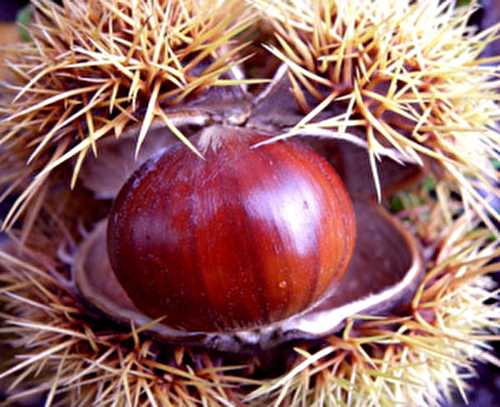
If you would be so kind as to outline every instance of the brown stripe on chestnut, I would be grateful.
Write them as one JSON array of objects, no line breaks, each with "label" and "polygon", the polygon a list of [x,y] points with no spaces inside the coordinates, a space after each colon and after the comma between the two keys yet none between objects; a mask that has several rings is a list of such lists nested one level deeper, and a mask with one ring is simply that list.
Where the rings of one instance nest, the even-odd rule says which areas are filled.
[{"label": "brown stripe on chestnut", "polygon": [[[342,182],[329,163],[308,146],[299,142],[290,144],[289,152],[296,159],[295,168],[301,167],[310,171],[314,181],[310,184],[317,187],[316,196],[318,205],[322,204],[321,212],[321,219],[316,228],[316,236],[319,236],[316,252],[318,260],[316,288],[311,298],[319,298],[329,286],[332,278],[339,277],[334,275],[328,270],[322,270],[320,266],[326,264],[333,264],[333,269],[342,273],[347,267],[346,259],[350,259],[353,251],[355,231],[354,222],[354,217],[342,215],[343,211],[349,215],[353,211],[349,196],[344,188],[339,188]],[[344,222],[346,218],[351,220],[349,224]],[[351,242],[347,242],[348,236],[352,237]],[[349,208],[345,212],[341,208]]]},{"label": "brown stripe on chestnut", "polygon": [[[297,158],[295,153],[296,143],[287,142],[268,145],[267,148],[262,148],[263,154],[269,154],[278,165],[276,165],[276,183],[275,188],[280,191],[285,190],[280,199],[292,199],[292,203],[280,203],[280,208],[285,212],[284,223],[288,224],[288,228],[282,226],[283,231],[291,227],[293,235],[281,236],[295,241],[282,242],[286,248],[291,251],[294,244],[293,250],[298,252],[301,256],[285,256],[289,270],[293,270],[294,279],[290,278],[292,274],[287,275],[287,284],[293,294],[288,309],[288,314],[296,313],[306,308],[315,299],[314,295],[318,281],[318,258],[316,249],[317,237],[317,227],[310,228],[310,222],[315,222],[314,216],[305,216],[303,209],[303,199],[312,207],[314,203],[308,197],[312,183],[309,181],[304,184],[304,176],[308,171]],[[284,143],[287,148],[282,148]],[[308,257],[303,261],[299,260]],[[301,231],[297,230],[300,226]]]},{"label": "brown stripe on chestnut", "polygon": [[[256,219],[248,205],[248,195],[257,183],[261,189],[264,186],[260,177],[255,175],[265,172],[266,164],[262,159],[260,152],[256,152],[246,149],[246,151],[237,153],[237,158],[235,171],[236,175],[235,180],[238,186],[237,193],[239,200],[239,206],[244,214],[243,219],[243,231],[249,252],[253,255],[253,263],[250,267],[254,275],[255,282],[259,285],[256,288],[256,293],[259,299],[259,303],[261,314],[261,323],[267,323],[278,318],[273,315],[278,311],[280,315],[284,313],[270,300],[269,293],[268,269],[266,267],[265,257],[262,248],[261,230],[262,223],[262,219]],[[251,163],[246,160],[238,160],[239,157],[248,153],[255,154],[255,156]],[[250,185],[249,182],[254,184],[254,186]]]},{"label": "brown stripe on chestnut", "polygon": [[[250,321],[262,321],[265,317],[262,311],[260,295],[261,285],[252,267],[255,263],[256,255],[252,251],[245,233],[245,216],[239,203],[238,172],[233,171],[229,172],[230,168],[234,166],[235,158],[230,150],[221,150],[217,153],[209,150],[205,156],[206,162],[217,161],[216,167],[210,165],[206,166],[200,161],[203,167],[200,176],[203,181],[199,188],[193,192],[198,216],[197,223],[198,251],[200,258],[203,277],[208,289],[210,304],[214,309],[222,322],[235,328],[241,324],[248,325]],[[222,173],[228,174],[221,178]],[[240,298],[245,298],[244,303]]]},{"label": "brown stripe on chestnut", "polygon": [[353,222],[343,219],[355,217],[343,184],[328,163],[311,149],[291,141],[250,148],[265,137],[246,130],[218,127],[202,134],[199,141],[205,148],[205,160],[200,159],[183,147],[170,148],[159,158],[148,161],[124,186],[113,206],[108,227],[108,250],[112,266],[119,280],[139,310],[153,317],[165,316],[164,323],[190,331],[225,331],[259,326],[287,318],[307,309],[329,289],[337,284],[345,270],[354,245],[354,239],[346,239],[346,234],[353,234]]},{"label": "brown stripe on chestnut", "polygon": [[267,314],[266,322],[275,321],[283,318],[296,308],[290,307],[291,301],[296,300],[289,294],[292,289],[289,272],[290,268],[285,251],[286,246],[276,220],[276,214],[272,212],[276,205],[275,200],[280,198],[275,195],[279,181],[278,173],[282,170],[276,168],[273,173],[273,177],[268,177],[267,174],[273,166],[274,158],[269,155],[270,146],[253,150],[247,149],[254,157],[250,162],[240,166],[240,174],[239,181],[241,189],[241,203],[245,210],[248,226],[247,236],[253,241],[253,247],[259,255],[256,259],[257,272],[262,284],[263,293],[265,296],[263,300]]}]

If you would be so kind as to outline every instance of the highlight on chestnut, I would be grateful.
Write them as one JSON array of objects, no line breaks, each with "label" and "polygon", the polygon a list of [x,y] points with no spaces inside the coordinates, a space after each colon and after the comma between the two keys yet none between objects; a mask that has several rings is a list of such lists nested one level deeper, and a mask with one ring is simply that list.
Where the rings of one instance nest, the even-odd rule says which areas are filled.
[{"label": "highlight on chestnut", "polygon": [[331,165],[311,148],[296,141],[281,141],[252,148],[255,144],[266,140],[266,136],[252,132],[223,127],[215,131],[204,150],[204,159],[200,159],[182,144],[175,145],[144,163],[124,185],[113,205],[108,224],[108,249],[111,265],[119,281],[138,310],[154,318],[163,318],[162,323],[180,329],[192,331],[219,332],[259,327],[294,316],[308,309],[325,295],[335,289],[346,271],[353,252],[355,239],[355,216],[350,198],[341,180]]}]

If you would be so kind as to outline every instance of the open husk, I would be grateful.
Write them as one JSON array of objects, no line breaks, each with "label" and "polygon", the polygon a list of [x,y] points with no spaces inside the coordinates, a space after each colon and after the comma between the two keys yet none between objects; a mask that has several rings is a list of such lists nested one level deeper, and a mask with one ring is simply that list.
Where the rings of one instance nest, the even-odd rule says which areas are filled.
[{"label": "open husk", "polygon": [[[411,235],[397,220],[393,219],[382,209],[370,204],[359,204],[354,206],[358,222],[358,241],[349,271],[336,289],[304,312],[294,317],[261,328],[224,333],[187,332],[173,329],[159,322],[150,329],[167,341],[185,344],[197,344],[227,351],[237,352],[253,345],[262,348],[268,348],[282,342],[297,338],[314,338],[321,337],[339,330],[347,318],[360,313],[378,313],[392,309],[398,304],[408,302],[422,276],[423,266],[419,245]],[[101,222],[84,242],[75,255],[73,271],[76,284],[85,299],[91,304],[113,319],[123,322],[139,325],[146,325],[153,322],[138,311],[119,283],[112,270],[108,258],[106,240],[106,222]]]},{"label": "open husk", "polygon": [[[38,239],[45,253],[35,249],[17,253],[12,248],[2,252],[0,260],[3,268],[1,298],[6,307],[2,317],[3,332],[12,335],[3,340],[16,348],[18,356],[0,377],[24,377],[9,391],[13,400],[41,392],[57,395],[62,404],[72,405],[126,403],[129,399],[133,405],[169,403],[183,405],[196,401],[215,404],[234,403],[292,405],[334,403],[358,403],[362,405],[382,405],[394,402],[435,405],[451,386],[464,390],[467,371],[477,359],[492,360],[485,345],[499,325],[499,308],[490,301],[496,298],[493,281],[486,275],[499,269],[491,261],[499,254],[488,230],[479,228],[463,215],[452,224],[446,225],[447,211],[456,211],[451,202],[438,204],[429,199],[426,203],[405,213],[407,224],[413,225],[429,259],[426,275],[406,307],[378,316],[353,315],[339,333],[314,341],[294,341],[282,344],[273,350],[254,353],[228,354],[191,346],[159,344],[144,331],[154,329],[154,323],[126,328],[92,312],[81,300],[72,287],[68,266],[59,259],[53,238],[49,242]],[[40,368],[48,375],[38,379],[34,375]]]},{"label": "open husk", "polygon": [[[163,1],[152,11],[147,1],[123,2],[115,0],[67,1],[64,7],[38,0],[31,35],[34,42],[20,46],[8,63],[17,80],[6,85],[14,96],[2,105],[0,164],[5,195],[20,194],[4,223],[10,237],[0,252],[0,344],[10,351],[1,373],[10,402],[44,394],[47,405],[288,405],[292,406],[327,405],[391,406],[395,404],[435,406],[456,387],[465,399],[466,381],[476,360],[497,363],[486,342],[496,339],[500,325],[497,288],[490,275],[499,270],[495,199],[499,196],[493,160],[498,159],[497,96],[495,57],[481,60],[479,54],[498,34],[498,26],[478,34],[466,23],[475,6],[456,9],[452,1],[439,2],[390,0],[342,2],[279,0],[220,1],[176,0],[168,11]],[[268,142],[294,137],[305,139],[336,166],[354,199],[364,233],[351,271],[362,284],[362,296],[348,279],[341,296],[332,295],[311,314],[329,322],[316,324],[303,315],[289,331],[285,325],[266,334],[227,335],[221,340],[202,334],[172,337],[160,323],[122,311],[131,307],[109,277],[104,244],[99,244],[109,204],[119,185],[139,163],[132,164],[134,155],[145,159],[164,135],[166,146],[176,137],[197,153],[188,136],[211,124],[242,126],[279,134]],[[243,39],[258,45],[264,27],[271,66],[282,63],[262,92],[255,95],[246,86],[263,84],[239,70],[257,63],[245,55]],[[171,43],[172,66],[154,62],[155,40],[167,25],[162,23],[181,10],[186,30],[179,37],[190,51]],[[103,159],[114,151],[126,170],[114,173]],[[129,27],[119,46],[108,41],[120,24]],[[384,276],[383,260],[388,252],[399,274]],[[201,54],[205,60],[192,72],[174,60],[190,61]],[[403,202],[402,208],[387,214],[395,198]],[[118,54],[123,47],[133,49],[130,60]],[[215,13],[205,13],[208,2],[216,7]],[[418,167],[426,167],[427,178],[422,179]],[[196,36],[207,41],[203,47],[196,42]],[[24,223],[21,231],[14,226],[19,219]]]}]

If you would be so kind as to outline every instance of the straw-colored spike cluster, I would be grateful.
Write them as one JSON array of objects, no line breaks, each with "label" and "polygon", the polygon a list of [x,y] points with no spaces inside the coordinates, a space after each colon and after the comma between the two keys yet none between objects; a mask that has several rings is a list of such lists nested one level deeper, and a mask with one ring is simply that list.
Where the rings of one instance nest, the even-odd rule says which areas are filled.
[{"label": "straw-colored spike cluster", "polygon": [[[498,176],[490,160],[499,157],[500,136],[495,124],[498,119],[498,92],[500,88],[498,63],[500,56],[480,59],[480,54],[489,43],[498,37],[500,24],[478,34],[466,23],[477,6],[474,2],[469,7],[456,8],[454,1],[334,0],[280,0],[276,1],[252,0],[253,4],[274,24],[276,43],[266,48],[287,65],[289,78],[298,106],[304,111],[304,118],[292,129],[278,138],[284,138],[299,134],[330,136],[361,130],[369,149],[371,165],[379,195],[381,194],[376,161],[390,149],[397,153],[398,160],[422,163],[421,155],[432,157],[442,164],[450,178],[456,183],[466,206],[476,210],[491,227],[486,212],[498,220],[500,215],[475,188],[478,181],[493,194],[499,194],[493,182]],[[337,111],[334,106],[341,106],[342,113],[324,117],[328,111]]]},{"label": "straw-colored spike cluster", "polygon": [[13,49],[8,66],[17,79],[16,85],[6,84],[7,89],[16,94],[12,100],[7,99],[1,111],[3,116],[0,127],[1,161],[13,155],[26,160],[29,165],[14,174],[16,186],[36,175],[18,200],[5,220],[4,226],[11,226],[29,202],[41,189],[53,170],[62,163],[74,159],[72,184],[74,184],[85,157],[91,152],[97,154],[97,141],[108,135],[119,136],[131,124],[137,123],[141,126],[136,145],[139,149],[153,120],[157,118],[162,121],[194,149],[174,126],[160,107],[173,106],[212,86],[225,86],[229,80],[222,76],[242,58],[239,54],[244,44],[230,46],[231,40],[251,24],[253,18],[240,1],[177,0],[169,1],[132,1],[110,0],[87,1],[67,0],[60,6],[50,0],[33,0],[34,17],[29,29],[31,41]]},{"label": "straw-colored spike cluster", "polygon": [[[41,256],[39,250],[26,249],[22,255],[0,253],[0,263],[5,272],[0,275],[0,300],[6,305],[1,316],[3,343],[12,344],[19,353],[0,375],[0,379],[11,379],[10,389],[11,401],[46,393],[50,404],[57,400],[64,405],[171,405],[186,406],[198,403],[209,405],[266,405],[311,406],[334,405],[389,406],[397,403],[434,406],[455,386],[465,395],[467,370],[476,359],[495,362],[484,342],[494,338],[492,332],[500,328],[500,309],[490,301],[499,298],[487,274],[499,270],[499,265],[490,261],[500,254],[488,230],[480,228],[464,214],[452,225],[446,227],[446,211],[459,212],[448,205],[427,199],[425,206],[406,210],[405,217],[425,230],[423,245],[437,231],[442,237],[426,248],[440,247],[431,257],[436,265],[430,267],[405,316],[358,317],[348,322],[341,335],[326,338],[321,345],[308,343],[290,344],[286,354],[295,356],[282,374],[273,379],[263,380],[254,374],[260,370],[255,358],[242,356],[237,363],[203,350],[165,345],[159,347],[142,333],[148,326],[128,330],[116,327],[110,331],[108,322],[101,324],[98,319],[88,317],[88,310],[81,305],[64,274],[53,271],[64,267],[55,255]],[[52,236],[51,241],[40,244],[46,249],[56,250],[57,243]],[[37,375],[46,378],[37,382]]]}]

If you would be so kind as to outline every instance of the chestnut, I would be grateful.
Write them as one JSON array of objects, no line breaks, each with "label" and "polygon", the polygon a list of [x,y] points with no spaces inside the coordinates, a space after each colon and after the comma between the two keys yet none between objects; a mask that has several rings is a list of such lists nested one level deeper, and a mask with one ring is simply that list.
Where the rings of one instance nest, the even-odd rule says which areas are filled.
[{"label": "chestnut", "polygon": [[108,252],[111,265],[119,281],[137,308],[152,318],[164,317],[163,323],[176,328],[190,331],[221,332],[258,327],[285,319],[306,310],[337,286],[347,268],[353,252],[355,239],[355,216],[350,198],[341,180],[329,163],[309,147],[296,141],[282,141],[253,148],[255,144],[265,140],[266,136],[251,131],[227,127],[218,127],[200,137],[198,145],[204,147],[204,161],[181,144],[172,145],[162,154],[149,160],[138,169],[124,185],[113,204],[108,224]]}]

